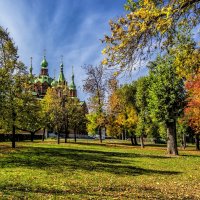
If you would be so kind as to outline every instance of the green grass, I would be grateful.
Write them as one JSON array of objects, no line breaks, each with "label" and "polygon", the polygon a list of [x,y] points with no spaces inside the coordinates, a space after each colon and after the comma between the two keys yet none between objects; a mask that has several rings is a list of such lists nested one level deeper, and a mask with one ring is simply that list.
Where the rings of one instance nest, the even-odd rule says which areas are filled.
[{"label": "green grass", "polygon": [[165,148],[161,146],[150,146],[140,150],[140,147],[132,147],[125,143],[121,143],[115,144],[111,142],[101,145],[97,141],[84,143],[83,141],[76,144],[72,143],[56,145],[55,141],[46,141],[48,142],[21,143],[17,143],[17,148],[14,150],[10,148],[10,143],[0,143],[0,199],[46,199],[101,199],[189,199],[200,199],[200,153],[192,150],[194,148],[189,148],[186,151],[180,150],[180,156],[176,157],[167,157]]}]

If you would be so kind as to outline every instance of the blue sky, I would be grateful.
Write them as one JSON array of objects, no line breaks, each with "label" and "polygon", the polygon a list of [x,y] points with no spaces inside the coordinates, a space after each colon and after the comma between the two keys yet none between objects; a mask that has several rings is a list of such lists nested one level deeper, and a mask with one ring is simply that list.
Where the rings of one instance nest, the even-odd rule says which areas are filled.
[{"label": "blue sky", "polygon": [[102,59],[101,50],[103,49],[103,45],[100,41],[106,33],[109,33],[109,19],[115,19],[124,14],[123,6],[126,0],[0,0],[0,25],[8,29],[15,42],[18,47],[20,59],[28,66],[30,65],[30,57],[33,56],[33,70],[34,74],[38,74],[40,71],[40,65],[43,55],[43,49],[47,50],[46,55],[49,66],[49,73],[53,78],[55,69],[56,71],[56,77],[58,77],[61,54],[63,56],[65,76],[68,82],[70,82],[72,65],[74,66],[75,76],[75,81],[78,87],[78,94],[81,99],[85,99],[85,95],[82,91],[82,81],[85,77],[83,70],[80,68],[85,64],[90,64],[97,65]]},{"label": "blue sky", "polygon": [[[78,90],[78,95],[82,100],[86,100],[88,96],[82,92],[82,82],[86,77],[81,67],[86,64],[98,65],[102,59],[101,50],[103,49],[103,45],[100,41],[105,35],[110,33],[108,20],[115,19],[125,14],[123,7],[126,0],[0,0],[0,25],[8,29],[16,44],[18,46],[20,59],[28,66],[30,65],[30,57],[33,56],[33,72],[37,75],[40,71],[40,65],[43,55],[44,48],[47,50],[46,55],[49,66],[49,73],[53,78],[55,70],[56,78],[58,78],[61,55],[63,55],[65,77],[69,84],[71,77],[72,65],[74,66],[75,76],[75,80]],[[127,81],[134,79],[146,73],[145,68],[140,71],[135,71],[133,76],[127,78]]]},{"label": "blue sky", "polygon": [[[87,99],[88,95],[84,94],[82,90],[82,80],[86,78],[84,72],[81,67],[86,64],[98,65],[102,59],[101,50],[103,49],[103,45],[100,41],[105,35],[110,33],[109,24],[109,19],[115,19],[125,14],[123,7],[126,0],[0,0],[0,25],[8,29],[15,42],[18,47],[20,59],[28,66],[30,65],[30,57],[33,56],[33,72],[37,75],[40,71],[40,65],[43,55],[44,49],[46,49],[46,55],[49,66],[49,73],[53,78],[55,70],[56,78],[58,78],[61,55],[63,55],[65,77],[69,84],[71,77],[72,65],[74,66],[75,76],[75,80],[78,90],[78,96],[83,100]],[[140,72],[135,72],[136,77],[140,75]]]}]

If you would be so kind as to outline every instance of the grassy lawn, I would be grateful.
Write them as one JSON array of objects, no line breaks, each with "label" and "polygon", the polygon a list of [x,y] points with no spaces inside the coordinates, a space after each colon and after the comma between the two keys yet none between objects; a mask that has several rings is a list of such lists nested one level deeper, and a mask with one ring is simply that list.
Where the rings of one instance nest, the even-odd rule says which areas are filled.
[{"label": "grassy lawn", "polygon": [[189,199],[200,199],[200,153],[195,151],[189,147],[186,151],[180,150],[180,156],[171,158],[166,155],[166,151],[164,147],[149,146],[144,149],[140,149],[140,147],[132,147],[122,143],[118,144],[112,144],[111,142],[101,145],[96,142],[89,142],[87,143],[81,142],[77,144],[72,143],[56,145],[55,141],[48,141],[46,142],[35,142],[17,143],[17,148],[14,150],[10,148],[10,143],[0,143],[0,199],[46,199],[101,199]]}]

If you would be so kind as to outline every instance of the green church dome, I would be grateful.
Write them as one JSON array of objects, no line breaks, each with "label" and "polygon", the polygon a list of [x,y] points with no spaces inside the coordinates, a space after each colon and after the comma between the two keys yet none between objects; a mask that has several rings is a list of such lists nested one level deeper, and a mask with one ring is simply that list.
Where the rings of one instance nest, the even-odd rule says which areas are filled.
[{"label": "green church dome", "polygon": [[46,58],[45,55],[41,63],[41,67],[43,68],[47,68],[48,64],[47,60],[46,62]]}]

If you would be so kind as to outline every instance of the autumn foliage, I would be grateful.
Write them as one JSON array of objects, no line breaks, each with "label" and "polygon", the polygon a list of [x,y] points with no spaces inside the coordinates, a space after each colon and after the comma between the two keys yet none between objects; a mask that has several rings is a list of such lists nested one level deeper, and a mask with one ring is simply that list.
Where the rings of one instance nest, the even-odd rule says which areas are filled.
[{"label": "autumn foliage", "polygon": [[188,24],[191,28],[197,26],[199,18],[199,0],[141,0],[135,1],[131,0],[127,0],[127,4],[124,6],[128,13],[123,17],[121,17],[114,21],[110,19],[110,24],[111,34],[104,37],[104,41],[106,44],[106,48],[101,52],[106,55],[102,63],[109,66],[118,66],[122,69],[133,69],[138,68],[138,62],[141,62],[150,58],[152,54],[158,49],[162,50],[166,50],[168,47],[173,46],[173,40],[175,35],[178,31],[177,27]]},{"label": "autumn foliage", "polygon": [[189,124],[195,132],[195,133],[200,134],[200,70],[195,77],[191,78],[186,83],[186,88],[188,91],[188,103],[186,108],[185,109],[185,113],[187,120],[188,118]]}]

